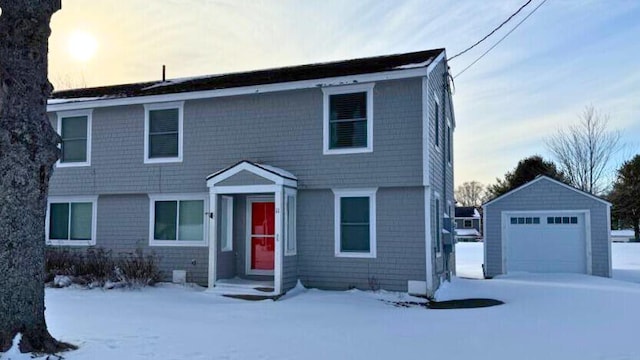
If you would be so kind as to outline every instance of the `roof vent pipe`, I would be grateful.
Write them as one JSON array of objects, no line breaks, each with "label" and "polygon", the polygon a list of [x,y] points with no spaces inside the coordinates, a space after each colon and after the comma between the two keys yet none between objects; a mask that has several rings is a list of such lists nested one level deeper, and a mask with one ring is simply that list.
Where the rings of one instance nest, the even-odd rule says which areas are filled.
[{"label": "roof vent pipe", "polygon": [[164,65],[162,65],[162,81],[164,82],[166,79],[166,66]]}]

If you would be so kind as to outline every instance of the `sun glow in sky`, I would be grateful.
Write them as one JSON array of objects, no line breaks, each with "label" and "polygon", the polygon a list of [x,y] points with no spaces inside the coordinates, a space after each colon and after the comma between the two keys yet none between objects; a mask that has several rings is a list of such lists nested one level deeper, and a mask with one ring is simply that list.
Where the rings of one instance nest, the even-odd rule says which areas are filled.
[{"label": "sun glow in sky", "polygon": [[[167,66],[167,78],[174,78],[252,70],[440,48],[446,48],[448,56],[458,53],[492,30],[523,4],[525,0],[477,1],[407,0],[382,1],[376,0],[264,0],[126,0],[64,0],[62,9],[54,15],[51,26],[49,74],[55,88],[110,85],[161,79],[163,63]],[[455,80],[454,106],[456,118],[454,138],[455,184],[475,180],[487,184],[514,168],[519,160],[535,154],[550,158],[543,141],[560,127],[574,123],[586,106],[591,105],[611,117],[610,128],[621,130],[624,142],[632,146],[621,161],[640,151],[640,45],[640,0],[564,0],[547,2],[484,58]],[[449,63],[453,75],[457,74],[491,46],[543,0],[534,0],[521,14],[487,41]],[[75,40],[74,51],[69,50],[69,40],[79,28],[87,32]]]},{"label": "sun glow in sky", "polygon": [[91,34],[85,31],[80,30],[76,30],[69,35],[68,42],[68,49],[69,53],[73,59],[82,62],[88,61],[93,58],[96,53],[98,49],[98,43],[95,37]]}]

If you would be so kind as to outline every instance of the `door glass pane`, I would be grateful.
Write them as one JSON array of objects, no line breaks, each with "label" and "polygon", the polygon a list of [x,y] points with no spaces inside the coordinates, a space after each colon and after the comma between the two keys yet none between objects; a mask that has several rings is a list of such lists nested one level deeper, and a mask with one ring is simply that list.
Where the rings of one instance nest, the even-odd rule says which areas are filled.
[{"label": "door glass pane", "polygon": [[275,207],[273,202],[253,202],[251,206],[252,208],[252,217],[251,221],[252,223],[251,230],[253,235],[275,235]]},{"label": "door glass pane", "polygon": [[71,203],[71,219],[70,240],[90,240],[92,232],[92,203]]},{"label": "door glass pane", "polygon": [[69,203],[51,203],[50,206],[50,215],[49,238],[52,239],[60,239],[65,240],[69,239],[68,233],[69,219]]},{"label": "door glass pane", "polygon": [[176,201],[155,201],[155,214],[154,237],[155,240],[176,240],[176,233],[177,203]]},{"label": "door glass pane", "polygon": [[195,200],[191,201],[180,201],[179,222],[179,233],[178,240],[187,240],[196,241],[203,240],[203,227],[204,205],[204,201],[200,200]]}]

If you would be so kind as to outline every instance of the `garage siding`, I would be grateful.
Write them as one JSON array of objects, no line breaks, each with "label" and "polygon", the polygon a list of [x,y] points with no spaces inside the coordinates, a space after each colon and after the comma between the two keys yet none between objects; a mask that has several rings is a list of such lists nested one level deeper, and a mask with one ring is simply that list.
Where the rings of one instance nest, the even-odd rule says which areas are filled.
[{"label": "garage siding", "polygon": [[608,221],[609,212],[607,204],[594,199],[588,195],[575,191],[546,178],[542,178],[529,186],[513,192],[485,206],[485,276],[492,277],[502,274],[502,229],[501,224],[502,212],[507,211],[575,210],[589,210],[591,227],[591,266],[593,275],[610,277],[610,251]]}]

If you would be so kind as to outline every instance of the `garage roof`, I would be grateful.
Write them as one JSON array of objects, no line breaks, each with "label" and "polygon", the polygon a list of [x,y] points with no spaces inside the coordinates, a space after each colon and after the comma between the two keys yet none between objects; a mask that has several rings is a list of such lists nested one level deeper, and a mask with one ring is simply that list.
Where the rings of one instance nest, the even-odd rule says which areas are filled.
[{"label": "garage roof", "polygon": [[493,203],[511,195],[536,183],[542,181],[548,181],[562,186],[566,188],[576,192],[584,196],[588,197],[605,204],[611,207],[611,203],[599,197],[571,186],[547,176],[543,175],[539,175],[535,179],[512,190],[482,205],[483,208]]}]

